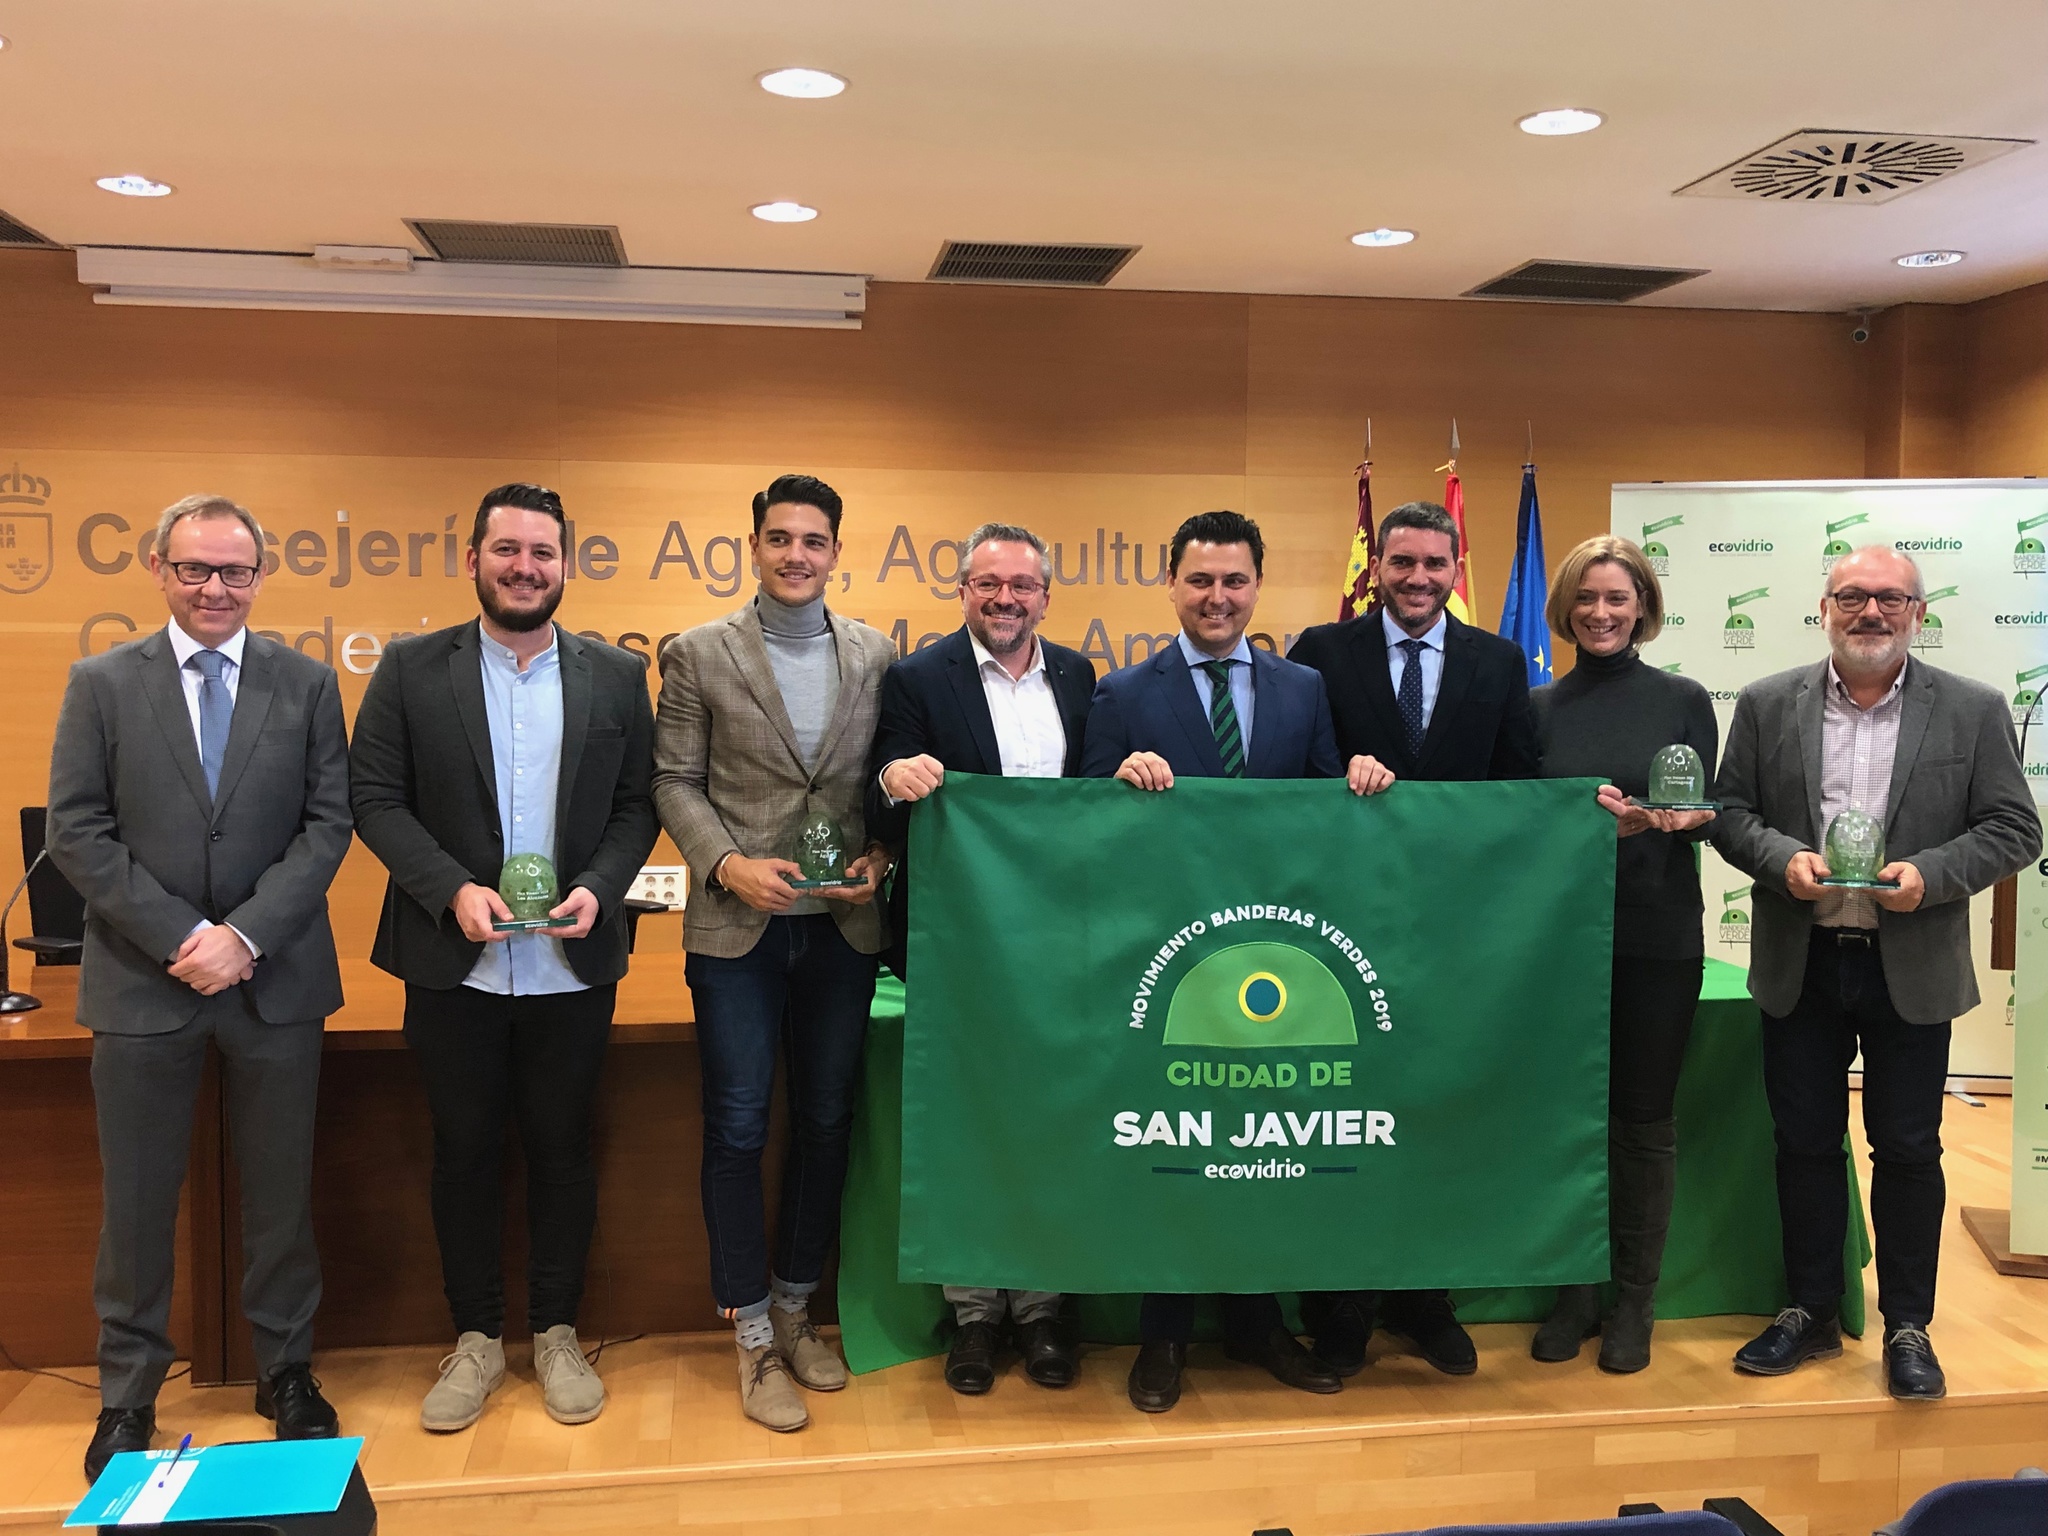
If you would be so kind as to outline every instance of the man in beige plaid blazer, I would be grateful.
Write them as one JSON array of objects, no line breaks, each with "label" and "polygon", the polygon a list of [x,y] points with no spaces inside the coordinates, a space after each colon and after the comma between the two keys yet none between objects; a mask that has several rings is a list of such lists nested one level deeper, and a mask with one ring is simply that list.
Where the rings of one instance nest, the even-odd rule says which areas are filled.
[{"label": "man in beige plaid blazer", "polygon": [[[691,868],[684,942],[702,1072],[704,1137],[701,1183],[715,1302],[736,1328],[742,1411],[773,1430],[799,1430],[809,1418],[791,1380],[817,1392],[845,1386],[845,1364],[819,1337],[806,1312],[836,1235],[852,1119],[883,931],[876,890],[888,866],[887,853],[866,836],[862,807],[883,674],[896,655],[887,636],[826,609],[823,595],[839,556],[840,497],[813,476],[785,475],[754,498],[751,549],[762,580],[758,596],[739,612],[682,634],[664,646],[655,739],[654,797],[660,819]],[[793,1113],[772,1267],[760,1181],[779,1046],[786,1038]],[[822,813],[843,833],[848,885],[835,889],[793,889],[804,873],[791,856],[799,829]]]}]

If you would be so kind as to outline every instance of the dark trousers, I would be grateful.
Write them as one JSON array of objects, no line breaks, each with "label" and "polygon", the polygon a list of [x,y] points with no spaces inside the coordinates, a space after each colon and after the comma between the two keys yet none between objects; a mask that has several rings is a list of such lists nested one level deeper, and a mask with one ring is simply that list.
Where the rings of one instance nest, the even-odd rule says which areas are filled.
[{"label": "dark trousers", "polygon": [[1704,964],[1703,959],[1615,955],[1612,965],[1610,1036],[1610,1116],[1623,1124],[1642,1125],[1673,1119],[1675,1094],[1698,1005]]},{"label": "dark trousers", "polygon": [[404,1035],[421,1070],[433,1125],[432,1210],[447,1297],[456,1331],[501,1336],[503,1321],[501,1162],[509,1121],[516,1120],[527,1168],[528,1314],[533,1333],[576,1320],[597,1212],[597,1181],[592,1146],[596,1099],[614,1011],[615,985],[537,996],[503,996],[468,987],[437,990],[407,985]]},{"label": "dark trousers", "polygon": [[851,948],[829,914],[772,918],[751,952],[735,959],[690,953],[685,972],[694,1000],[702,1079],[704,1136],[700,1190],[709,1239],[712,1291],[721,1315],[730,1318],[758,1316],[766,1308],[770,1289],[770,1261],[760,1167],[768,1136],[778,1049],[783,1056],[792,1123],[790,1148],[784,1165],[773,1276],[802,1291],[817,1285],[835,1239],[878,961]]},{"label": "dark trousers", "polygon": [[94,1275],[94,1300],[100,1323],[98,1356],[103,1407],[142,1407],[153,1402],[175,1353],[169,1334],[179,1196],[187,1171],[195,1105],[210,1039],[218,1050],[242,1201],[243,1311],[251,1324],[258,1375],[311,1360],[313,1319],[321,1298],[321,1276],[311,1217],[312,1160],[323,1022],[266,1023],[237,986],[204,1000],[194,1018],[176,1030],[152,1035],[95,1034],[91,1066],[103,1176],[102,1226]]},{"label": "dark trousers", "polygon": [[[1249,1348],[1262,1344],[1272,1329],[1284,1326],[1278,1299],[1270,1294],[1222,1294],[1220,1298],[1224,1336],[1227,1343]],[[1141,1341],[1188,1343],[1193,1335],[1198,1296],[1193,1294],[1148,1293],[1143,1297],[1140,1310]]]},{"label": "dark trousers", "polygon": [[1870,1188],[1881,1311],[1887,1328],[1928,1325],[1934,1313],[1938,1255],[1945,1200],[1940,1134],[1951,1024],[1907,1024],[1892,1007],[1875,933],[1864,938],[1838,937],[1838,930],[1815,928],[1810,944],[1802,994],[1793,1012],[1782,1018],[1766,1016],[1763,1032],[1765,1082],[1776,1130],[1778,1191],[1788,1283],[1794,1302],[1820,1318],[1835,1316],[1842,1292],[1848,1212],[1847,1152],[1848,1100],[1846,1072],[1862,1048],[1864,1120],[1873,1158]]}]

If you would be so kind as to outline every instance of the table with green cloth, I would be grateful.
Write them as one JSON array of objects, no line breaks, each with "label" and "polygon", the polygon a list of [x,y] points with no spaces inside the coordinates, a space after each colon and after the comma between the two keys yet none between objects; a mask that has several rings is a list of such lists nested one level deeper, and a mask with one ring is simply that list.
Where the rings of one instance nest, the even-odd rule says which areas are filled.
[{"label": "table with green cloth", "polygon": [[[1728,1314],[1772,1315],[1787,1303],[1775,1185],[1773,1132],[1762,1079],[1761,1018],[1738,968],[1710,958],[1677,1096],[1678,1148],[1675,1203],[1656,1311],[1662,1319]],[[944,1353],[951,1316],[939,1286],[898,1280],[904,984],[885,972],[876,992],[843,1210],[837,1305],[849,1368],[860,1374]],[[1546,1315],[1553,1291],[1537,1288],[1454,1292],[1459,1316],[1469,1322],[1534,1322]],[[1137,1341],[1137,1295],[1070,1297],[1082,1338],[1103,1344]],[[1866,1317],[1861,1273],[1871,1254],[1850,1158],[1852,1224],[1845,1248],[1844,1329],[1860,1337]],[[1205,1337],[1216,1337],[1214,1312],[1204,1310]]]}]

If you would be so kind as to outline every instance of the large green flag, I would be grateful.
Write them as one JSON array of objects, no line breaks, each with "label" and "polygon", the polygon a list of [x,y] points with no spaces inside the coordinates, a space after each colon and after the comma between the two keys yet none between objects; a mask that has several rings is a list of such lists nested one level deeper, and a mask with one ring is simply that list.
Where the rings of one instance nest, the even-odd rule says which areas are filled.
[{"label": "large green flag", "polygon": [[1076,1292],[1209,1291],[1541,1285],[1606,1279],[1608,1015],[1615,831],[1589,780],[1402,784],[1362,800],[1336,781],[1181,780],[1161,794],[1110,782],[949,776],[913,818],[910,970],[903,1073],[901,1279]]}]

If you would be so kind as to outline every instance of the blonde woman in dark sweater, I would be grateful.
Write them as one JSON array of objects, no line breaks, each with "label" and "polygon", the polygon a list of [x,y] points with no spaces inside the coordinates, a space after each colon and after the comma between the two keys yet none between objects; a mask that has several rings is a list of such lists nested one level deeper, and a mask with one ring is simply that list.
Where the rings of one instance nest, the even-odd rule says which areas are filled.
[{"label": "blonde woman in dark sweater", "polygon": [[1531,693],[1544,777],[1601,777],[1600,802],[1616,819],[1617,843],[1610,1069],[1610,1236],[1617,1303],[1603,1321],[1599,1286],[1565,1286],[1531,1346],[1534,1359],[1556,1362],[1575,1358],[1584,1339],[1601,1333],[1600,1367],[1611,1372],[1637,1372],[1649,1364],[1655,1293],[1671,1211],[1675,1163],[1674,1095],[1699,995],[1703,965],[1702,900],[1694,844],[1704,836],[1712,811],[1645,810],[1630,801],[1648,798],[1650,761],[1665,746],[1682,743],[1697,751],[1712,784],[1719,735],[1709,694],[1697,681],[1647,665],[1638,649],[1658,634],[1665,610],[1656,574],[1640,548],[1628,539],[1606,535],[1584,541],[1566,554],[1552,581],[1546,615],[1551,630],[1577,648],[1576,667],[1564,677]]}]

